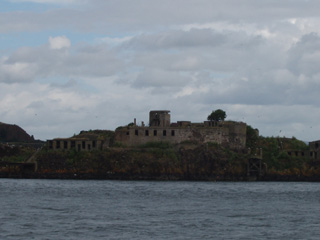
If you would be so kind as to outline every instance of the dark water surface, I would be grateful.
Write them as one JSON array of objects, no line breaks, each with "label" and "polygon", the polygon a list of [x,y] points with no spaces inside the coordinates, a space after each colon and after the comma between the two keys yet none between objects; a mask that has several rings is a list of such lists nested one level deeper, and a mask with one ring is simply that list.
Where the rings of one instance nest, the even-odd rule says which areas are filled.
[{"label": "dark water surface", "polygon": [[240,182],[163,182],[141,181],[83,181],[61,180],[26,180],[0,179],[0,240],[19,239],[126,239],[320,239],[320,183]]}]

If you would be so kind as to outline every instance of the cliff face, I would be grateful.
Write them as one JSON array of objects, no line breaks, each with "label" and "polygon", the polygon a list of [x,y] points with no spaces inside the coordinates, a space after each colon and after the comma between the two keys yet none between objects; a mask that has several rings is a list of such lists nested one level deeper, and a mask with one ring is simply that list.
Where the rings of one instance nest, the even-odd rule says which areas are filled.
[{"label": "cliff face", "polygon": [[34,138],[31,136],[24,130],[20,127],[16,125],[7,124],[3,123],[0,123],[0,142],[26,142],[31,143],[29,142],[34,142]]}]

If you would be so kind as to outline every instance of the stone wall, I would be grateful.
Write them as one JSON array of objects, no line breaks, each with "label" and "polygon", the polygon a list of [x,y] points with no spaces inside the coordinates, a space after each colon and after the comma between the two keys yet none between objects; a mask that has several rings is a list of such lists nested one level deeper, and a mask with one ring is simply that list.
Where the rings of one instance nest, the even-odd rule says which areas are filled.
[{"label": "stone wall", "polygon": [[224,145],[234,149],[241,149],[245,147],[246,143],[246,123],[226,122],[219,125],[220,126],[206,127],[204,125],[201,127],[193,127],[192,125],[188,127],[157,127],[153,126],[147,127],[142,127],[134,126],[116,130],[115,135],[115,141],[128,146],[136,146],[144,144],[148,142],[161,142],[159,141],[169,142],[174,144],[186,141],[191,141],[199,143],[206,143],[210,142]]},{"label": "stone wall", "polygon": [[310,152],[309,154],[310,158],[317,159],[319,159],[320,157],[320,140],[317,141],[309,142],[309,148]]},{"label": "stone wall", "polygon": [[104,142],[100,140],[78,139],[80,138],[71,138],[63,139],[65,138],[62,138],[58,139],[48,140],[47,143],[48,149],[57,150],[70,150],[74,149],[77,151],[83,151],[98,150],[102,150]]},{"label": "stone wall", "polygon": [[287,150],[287,154],[290,156],[295,157],[311,157],[312,159],[313,153],[312,151],[308,151],[294,150]]},{"label": "stone wall", "polygon": [[160,111],[150,111],[149,116],[149,126],[162,127],[166,127],[170,126],[170,115],[168,110],[162,110]]}]

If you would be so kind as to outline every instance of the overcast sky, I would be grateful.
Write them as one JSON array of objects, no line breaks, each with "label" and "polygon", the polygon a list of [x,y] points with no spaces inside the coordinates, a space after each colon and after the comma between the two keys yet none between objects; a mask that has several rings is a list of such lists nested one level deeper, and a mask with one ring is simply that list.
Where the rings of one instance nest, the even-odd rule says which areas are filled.
[{"label": "overcast sky", "polygon": [[113,130],[120,125],[125,125],[136,119],[148,123],[149,110],[171,110],[171,121],[185,120],[203,122],[212,111],[221,108],[226,111],[228,120],[242,121],[260,130],[260,135],[294,137],[306,141],[320,140],[320,111],[319,107],[320,79],[320,1],[314,0],[172,0],[0,0],[0,122],[19,125],[36,138],[44,140],[59,137],[69,137],[82,130],[97,129]]}]

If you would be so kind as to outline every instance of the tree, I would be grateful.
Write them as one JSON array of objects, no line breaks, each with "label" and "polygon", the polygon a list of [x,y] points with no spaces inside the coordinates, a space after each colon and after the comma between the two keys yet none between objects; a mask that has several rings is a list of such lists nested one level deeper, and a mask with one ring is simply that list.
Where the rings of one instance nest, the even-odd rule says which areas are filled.
[{"label": "tree", "polygon": [[216,122],[223,121],[226,117],[226,112],[220,109],[213,111],[212,112],[207,118],[207,120],[212,121],[218,121]]}]

